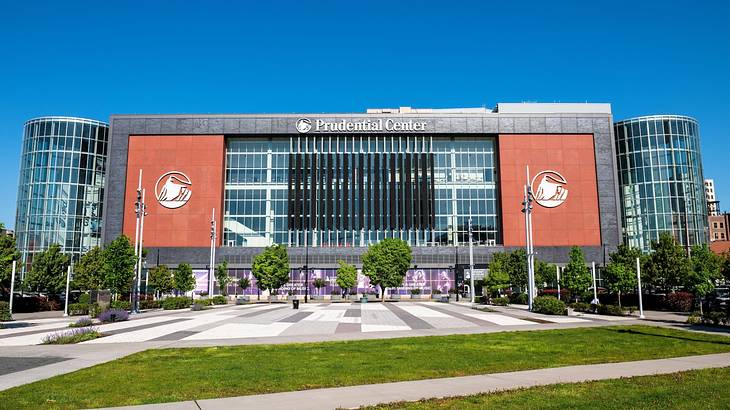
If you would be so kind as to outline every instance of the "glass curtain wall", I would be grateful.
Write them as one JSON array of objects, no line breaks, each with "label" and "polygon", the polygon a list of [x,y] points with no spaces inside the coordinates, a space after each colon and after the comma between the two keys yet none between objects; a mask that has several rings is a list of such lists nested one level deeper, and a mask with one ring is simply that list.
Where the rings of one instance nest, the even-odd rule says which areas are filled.
[{"label": "glass curtain wall", "polygon": [[617,122],[614,127],[617,147],[620,197],[622,204],[623,231],[625,243],[648,252],[652,240],[656,240],[661,232],[670,232],[681,245],[688,246],[707,242],[707,208],[704,194],[702,164],[700,152],[699,125],[693,118],[682,116],[663,115],[640,117]]},{"label": "glass curtain wall", "polygon": [[497,201],[494,138],[438,138],[425,135],[376,136],[372,135],[278,136],[270,139],[231,138],[227,140],[224,230],[224,246],[266,246],[272,243],[280,243],[292,246],[320,246],[325,247],[366,246],[388,237],[396,237],[406,240],[413,246],[436,246],[468,241],[468,220],[471,215],[475,244],[495,245],[500,241],[497,217]]},{"label": "glass curtain wall", "polygon": [[108,130],[108,124],[92,120],[64,117],[42,117],[27,121],[25,125],[21,158],[16,223],[17,242],[21,255],[21,264],[24,273],[31,266],[34,253],[47,249],[52,244],[59,244],[63,252],[70,255],[74,261],[92,247],[101,245],[102,204],[104,192]]}]

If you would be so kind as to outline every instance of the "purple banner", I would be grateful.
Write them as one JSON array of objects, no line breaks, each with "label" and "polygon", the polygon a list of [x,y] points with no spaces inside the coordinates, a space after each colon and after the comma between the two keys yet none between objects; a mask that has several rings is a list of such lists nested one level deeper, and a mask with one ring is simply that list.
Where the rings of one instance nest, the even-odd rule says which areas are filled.
[{"label": "purple banner", "polygon": [[[420,289],[422,294],[430,294],[434,289],[438,289],[441,293],[446,293],[455,286],[453,273],[448,269],[427,269],[411,269],[407,271],[402,286],[391,290],[391,293],[409,294],[412,289]],[[343,291],[336,285],[337,269],[310,269],[309,280],[310,294],[317,295],[329,295],[333,293],[339,294]],[[228,285],[228,293],[232,295],[236,294],[257,295],[258,291],[255,278],[249,269],[229,269],[229,275],[235,280]],[[290,273],[290,281],[279,289],[279,295],[285,295],[291,292],[298,295],[304,294],[306,279],[306,272],[294,268]],[[374,287],[370,286],[369,278],[362,274],[362,270],[358,269],[356,290],[359,294],[377,291]],[[251,286],[244,291],[238,286],[238,281],[244,277],[249,278]],[[319,290],[314,287],[314,281],[319,278],[324,279],[326,285]],[[202,290],[208,290],[206,285]],[[207,281],[207,270],[205,276]]]},{"label": "purple banner", "polygon": [[198,295],[202,292],[208,292],[209,280],[209,270],[193,270],[193,274],[195,278],[195,285],[194,294]]}]

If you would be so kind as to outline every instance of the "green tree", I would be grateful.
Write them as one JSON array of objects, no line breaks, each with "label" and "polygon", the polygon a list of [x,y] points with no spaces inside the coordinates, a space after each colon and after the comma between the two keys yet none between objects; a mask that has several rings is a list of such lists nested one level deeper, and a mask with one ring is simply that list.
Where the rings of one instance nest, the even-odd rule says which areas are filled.
[{"label": "green tree", "polygon": [[722,265],[721,272],[726,281],[730,281],[730,251],[727,251],[722,254],[722,258],[723,260]]},{"label": "green tree", "polygon": [[274,244],[266,248],[259,254],[254,257],[252,265],[252,273],[257,281],[258,289],[267,289],[271,294],[289,281],[289,276],[290,272],[288,255],[285,247],[279,244]]},{"label": "green tree", "polygon": [[489,292],[489,297],[498,297],[502,291],[510,286],[510,279],[508,273],[498,265],[496,270],[493,268],[494,264],[490,264],[489,272],[487,276],[484,280],[483,285]]},{"label": "green tree", "polygon": [[5,227],[3,223],[0,223],[0,243],[0,288],[8,288],[10,287],[12,271],[12,261],[20,259],[20,254],[17,249],[15,238],[4,232]]},{"label": "green tree", "polygon": [[371,245],[362,257],[363,265],[363,274],[369,278],[372,285],[379,285],[382,292],[382,301],[385,301],[385,288],[397,287],[402,285],[404,277],[412,261],[412,252],[410,246],[403,240],[396,238],[387,238],[374,245]]},{"label": "green tree", "polygon": [[149,284],[158,296],[171,292],[173,288],[173,279],[172,272],[167,265],[162,264],[154,267],[149,272]]},{"label": "green tree", "polygon": [[556,271],[556,266],[552,264],[545,262],[541,260],[535,260],[535,277],[536,287],[539,289],[543,289],[547,286],[551,286],[557,280]]},{"label": "green tree", "polygon": [[125,235],[120,235],[109,244],[103,252],[103,262],[104,284],[115,296],[116,300],[122,292],[130,291],[134,279],[136,259],[133,246]]},{"label": "green tree", "polygon": [[246,289],[250,288],[251,284],[251,282],[249,278],[247,277],[242,277],[238,282],[238,286],[243,290],[243,294],[245,294]]},{"label": "green tree", "polygon": [[[180,263],[175,271],[173,279],[173,284],[175,289],[183,294],[187,292],[195,289],[195,280],[192,269],[191,265],[187,263]],[[192,300],[192,294],[191,297]]]},{"label": "green tree", "polygon": [[357,271],[355,266],[344,262],[343,260],[338,261],[339,267],[337,270],[337,275],[336,282],[337,284],[345,294],[349,294],[351,288],[355,286],[357,282]]},{"label": "green tree", "polygon": [[636,259],[642,257],[642,253],[639,249],[624,244],[620,244],[615,252],[609,253],[610,260],[603,272],[603,278],[607,288],[611,292],[617,294],[619,307],[621,305],[621,294],[637,290]]},{"label": "green tree", "polygon": [[650,285],[660,289],[667,294],[671,292],[675,287],[681,286],[689,274],[690,268],[690,262],[683,247],[679,245],[671,234],[667,232],[662,232],[657,241],[652,241],[651,246],[652,252],[647,258],[643,272],[643,281]]},{"label": "green tree", "polygon": [[67,275],[67,269],[70,262],[70,258],[62,253],[59,244],[52,244],[49,248],[36,254],[33,259],[31,270],[26,276],[24,283],[25,288],[32,291],[46,291],[50,293],[59,293],[65,290]]},{"label": "green tree", "polygon": [[216,266],[214,274],[215,274],[215,278],[218,283],[220,291],[222,295],[227,296],[228,285],[232,280],[228,273],[228,262],[224,260],[224,262]]},{"label": "green tree", "polygon": [[691,252],[691,268],[687,276],[684,278],[683,285],[685,289],[693,293],[700,298],[700,310],[702,313],[702,302],[705,296],[714,290],[716,282],[722,278],[722,267],[723,261],[721,257],[712,252],[706,244],[693,246]]},{"label": "green tree", "polygon": [[73,274],[73,287],[82,291],[101,289],[104,284],[104,251],[98,246],[91,249],[82,256],[77,264],[74,265]]},{"label": "green tree", "polygon": [[527,289],[528,276],[527,267],[527,258],[525,248],[520,248],[513,251],[508,254],[506,267],[509,275],[511,284],[520,288],[521,289]]},{"label": "green tree", "polygon": [[326,281],[322,278],[317,278],[313,281],[313,285],[317,290],[319,295],[320,293],[321,295],[321,289],[325,287],[326,287]]},{"label": "green tree", "polygon": [[590,288],[592,281],[592,277],[589,269],[585,262],[583,253],[580,247],[573,246],[570,251],[568,264],[566,266],[561,279],[564,287],[570,290],[571,294],[578,300],[579,296]]}]

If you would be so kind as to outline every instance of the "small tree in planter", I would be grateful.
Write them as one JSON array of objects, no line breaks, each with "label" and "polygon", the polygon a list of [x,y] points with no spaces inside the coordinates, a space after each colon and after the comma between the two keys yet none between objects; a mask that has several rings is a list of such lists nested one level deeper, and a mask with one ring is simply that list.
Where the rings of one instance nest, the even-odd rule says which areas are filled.
[{"label": "small tree in planter", "polygon": [[[259,289],[263,288],[269,290],[271,296],[277,290],[289,281],[289,263],[288,256],[286,249],[283,245],[276,244],[265,248],[260,254],[254,257],[252,265],[252,273],[256,279]],[[272,300],[270,296],[269,302]]]},{"label": "small tree in planter", "polygon": [[350,289],[356,285],[357,279],[357,272],[355,266],[341,261],[338,262],[340,266],[337,270],[337,275],[336,282],[339,287],[343,290],[345,294],[349,294]]},{"label": "small tree in planter", "polygon": [[173,276],[171,271],[167,265],[162,264],[154,267],[149,272],[149,284],[154,291],[157,297],[170,292],[173,288]]},{"label": "small tree in planter", "polygon": [[[194,278],[191,265],[186,263],[180,263],[175,271],[173,279],[175,289],[183,294],[189,291],[192,291],[195,287],[195,278]],[[193,298],[191,294],[191,303]]]},{"label": "small tree in planter", "polygon": [[321,296],[321,289],[325,287],[326,285],[326,281],[322,278],[317,278],[313,281],[313,285],[317,290],[318,297],[319,296]]},{"label": "small tree in planter", "polygon": [[245,297],[245,291],[251,286],[251,282],[249,278],[247,277],[242,277],[238,282],[238,286],[242,289],[242,293]]},{"label": "small tree in planter", "polygon": [[214,274],[215,274],[215,278],[218,283],[220,291],[223,296],[227,296],[228,286],[231,280],[230,276],[228,274],[228,262],[224,260],[224,262],[216,266]]},{"label": "small tree in planter", "polygon": [[403,240],[396,238],[387,238],[375,245],[371,245],[367,251],[362,257],[363,263],[363,272],[370,280],[371,285],[378,285],[382,290],[382,301],[385,301],[385,294],[384,289],[401,286],[406,273],[412,261],[412,254],[410,246]]},{"label": "small tree in planter", "polygon": [[562,276],[564,287],[570,290],[571,294],[576,295],[576,299],[590,288],[592,282],[592,278],[588,267],[585,262],[584,256],[581,248],[575,246],[571,248],[570,253],[569,261]]}]

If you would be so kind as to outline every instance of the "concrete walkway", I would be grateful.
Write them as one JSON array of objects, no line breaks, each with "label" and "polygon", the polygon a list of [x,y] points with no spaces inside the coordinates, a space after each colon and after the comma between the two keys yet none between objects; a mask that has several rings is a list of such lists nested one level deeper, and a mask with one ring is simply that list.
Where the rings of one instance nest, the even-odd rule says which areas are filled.
[{"label": "concrete walkway", "polygon": [[579,382],[673,373],[683,371],[712,368],[730,367],[730,353],[617,363],[574,366],[460,377],[320,389],[280,393],[223,398],[138,406],[120,407],[114,409],[160,410],[165,409],[196,410],[212,410],[249,408],[275,410],[280,409],[320,410],[325,409],[350,408],[401,401],[415,401],[423,399],[470,395],[561,383],[575,383]]}]

